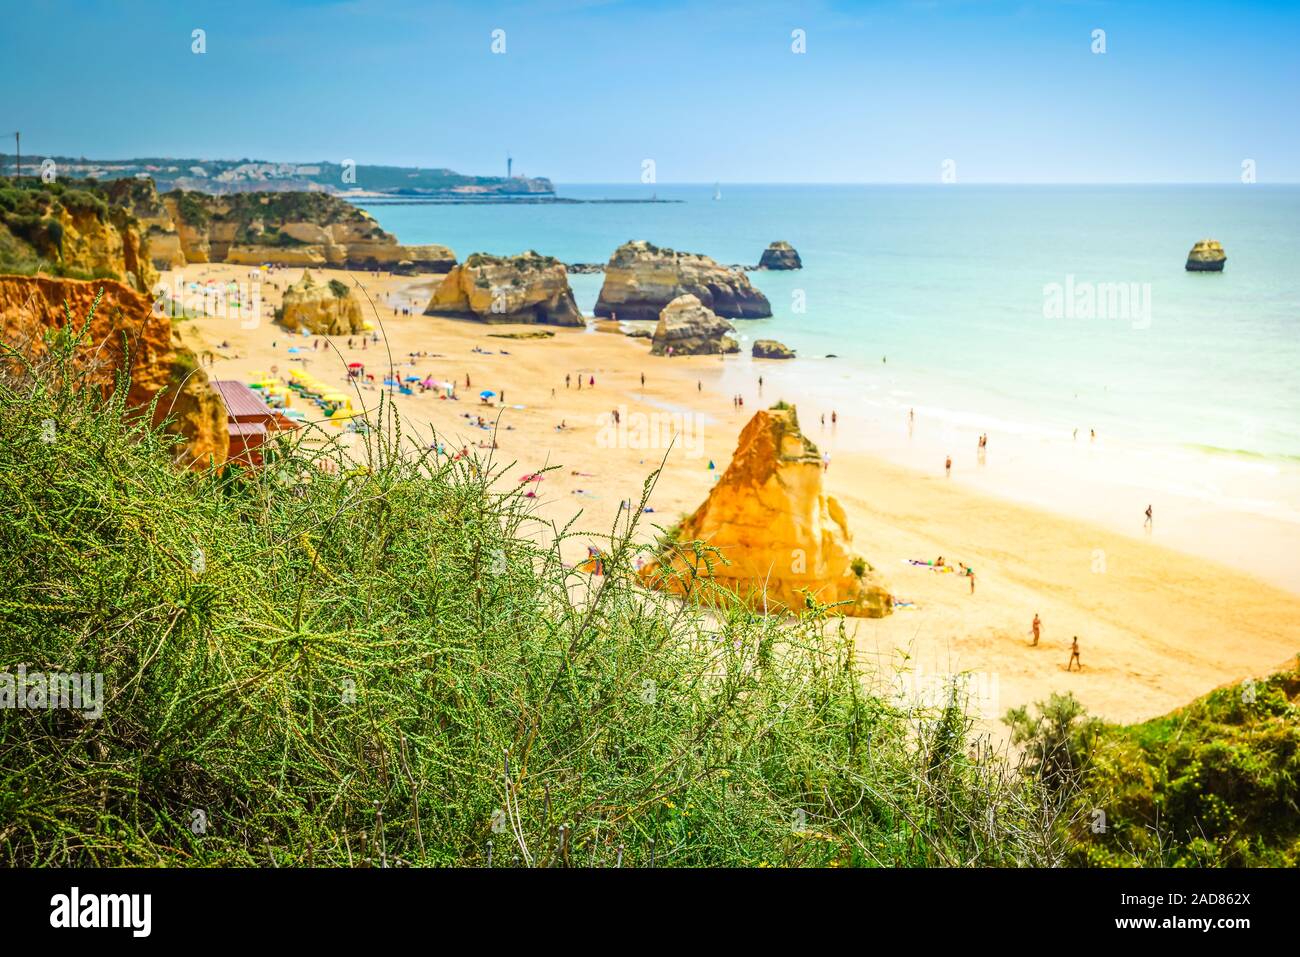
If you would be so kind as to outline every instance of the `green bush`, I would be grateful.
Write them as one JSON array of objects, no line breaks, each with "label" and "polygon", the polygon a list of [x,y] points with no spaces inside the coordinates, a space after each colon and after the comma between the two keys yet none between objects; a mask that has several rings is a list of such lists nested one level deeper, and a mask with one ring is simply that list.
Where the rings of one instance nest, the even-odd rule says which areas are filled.
[{"label": "green bush", "polygon": [[66,709],[0,713],[0,860],[9,865],[486,865],[555,866],[724,865],[1013,865],[1057,863],[1065,851],[1043,824],[1042,789],[1020,780],[970,739],[970,721],[957,706],[905,712],[865,691],[849,637],[818,609],[787,623],[741,610],[712,614],[638,585],[636,530],[622,526],[605,534],[605,575],[590,576],[562,564],[559,545],[576,530],[542,528],[521,491],[497,492],[488,462],[449,459],[413,437],[387,406],[371,412],[360,461],[346,459],[335,441],[281,440],[267,469],[185,472],[169,466],[169,437],[123,406],[124,382],[105,400],[69,359],[77,338],[64,332],[37,366],[6,355],[0,385],[0,655],[8,669],[103,673],[105,701],[97,720]]}]

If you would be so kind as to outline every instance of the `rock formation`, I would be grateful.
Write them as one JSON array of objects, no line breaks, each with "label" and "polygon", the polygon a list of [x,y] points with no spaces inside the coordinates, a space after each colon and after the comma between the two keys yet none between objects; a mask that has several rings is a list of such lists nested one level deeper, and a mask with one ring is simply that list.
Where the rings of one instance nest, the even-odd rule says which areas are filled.
[{"label": "rock formation", "polygon": [[124,209],[136,218],[148,241],[148,254],[154,268],[161,270],[177,268],[186,265],[186,260],[174,222],[151,179],[124,178],[108,182],[105,187],[110,203]]},{"label": "rock formation", "polygon": [[763,253],[758,265],[758,269],[779,270],[796,270],[802,268],[800,256],[790,243],[783,241],[777,241],[770,244]]},{"label": "rock formation", "polygon": [[[822,463],[816,447],[800,432],[794,408],[781,405],[757,413],[742,431],[734,458],[703,504],[679,527],[673,541],[641,572],[646,583],[669,591],[707,596],[716,590],[700,587],[699,579],[711,579],[726,595],[759,608],[799,611],[806,607],[805,595],[824,605],[847,601],[839,613],[859,617],[882,617],[892,612],[892,598],[879,582],[869,564],[852,552],[845,514],[837,501],[824,492]],[[699,541],[718,550],[718,555],[697,557],[688,543]],[[704,559],[712,558],[712,570]]]},{"label": "rock formation", "polygon": [[1221,244],[1217,241],[1210,239],[1197,241],[1189,254],[1185,267],[1187,271],[1222,271],[1226,260],[1226,255]]},{"label": "rock formation", "polygon": [[501,257],[480,253],[473,254],[463,264],[451,270],[435,291],[424,314],[502,323],[539,323],[562,326],[584,326],[585,322],[575,302],[564,265],[551,257],[542,256],[530,250],[519,256]]},{"label": "rock formation", "polygon": [[371,216],[347,201],[321,192],[254,192],[215,196],[198,192],[176,191],[164,195],[161,200],[170,218],[185,260],[190,263],[224,262],[254,265],[263,263],[445,273],[455,265],[455,256],[447,247],[436,245],[405,246],[381,228]]},{"label": "rock formation", "polygon": [[364,321],[359,303],[349,287],[338,280],[316,283],[307,269],[301,279],[287,288],[277,318],[287,330],[294,332],[304,329],[316,335],[352,335],[364,332]]},{"label": "rock formation", "polygon": [[138,291],[150,290],[158,277],[149,257],[148,244],[139,223],[125,207],[112,205],[105,190],[94,183],[45,183],[37,178],[25,177],[20,180],[0,177],[0,187],[6,198],[0,205],[0,272],[50,272],[71,276],[106,276],[119,279]]},{"label": "rock formation", "polygon": [[143,410],[162,392],[155,409],[155,425],[170,417],[168,431],[187,439],[176,451],[178,462],[197,467],[225,461],[229,443],[225,409],[193,355],[173,336],[170,320],[153,312],[150,299],[112,280],[83,281],[57,278],[0,276],[0,316],[5,344],[27,356],[38,357],[46,350],[45,334],[68,325],[63,307],[66,300],[76,331],[85,322],[98,292],[104,292],[75,358],[87,373],[88,383],[112,390],[119,370],[130,374],[128,405]]},{"label": "rock formation", "polygon": [[753,343],[752,354],[753,358],[776,359],[795,359],[795,352],[777,340],[767,339],[758,339]]},{"label": "rock formation", "polygon": [[739,346],[730,334],[735,331],[730,322],[720,318],[694,295],[686,294],[676,298],[662,309],[652,340],[651,354],[657,356],[724,354],[739,352]]},{"label": "rock formation", "polygon": [[604,280],[595,309],[596,316],[633,320],[657,319],[664,306],[683,294],[692,294],[705,306],[723,318],[763,318],[772,314],[768,299],[752,286],[744,273],[721,265],[707,256],[658,248],[644,241],[633,241],[618,247],[605,268]]}]

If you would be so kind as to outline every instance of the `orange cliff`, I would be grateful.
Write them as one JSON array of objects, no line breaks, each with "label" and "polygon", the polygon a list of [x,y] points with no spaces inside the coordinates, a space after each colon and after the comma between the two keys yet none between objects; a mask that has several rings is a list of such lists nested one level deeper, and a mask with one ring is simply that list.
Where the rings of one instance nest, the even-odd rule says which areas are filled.
[{"label": "orange cliff", "polygon": [[[822,463],[816,446],[800,432],[795,408],[782,405],[758,412],[743,429],[732,462],[696,513],[684,520],[671,545],[641,572],[647,584],[681,594],[688,591],[704,597],[716,590],[698,588],[698,579],[709,579],[731,596],[761,610],[803,610],[808,597],[823,605],[839,604],[836,613],[857,617],[884,617],[892,612],[892,597],[877,579],[871,566],[851,550],[851,539],[844,512],[837,500],[824,492]],[[689,543],[698,541],[717,549],[719,555],[697,555]]]},{"label": "orange cliff", "polygon": [[76,329],[84,322],[99,291],[104,293],[76,356],[88,372],[91,383],[112,389],[118,372],[125,369],[130,375],[129,406],[143,409],[162,392],[155,410],[155,425],[170,417],[169,432],[185,437],[185,443],[177,447],[177,461],[193,468],[225,462],[229,443],[225,408],[192,354],[174,337],[169,318],[155,315],[148,298],[111,279],[86,281],[38,276],[0,276],[0,317],[5,345],[34,357],[45,351],[44,338],[47,331],[67,325],[64,306],[66,300]]}]

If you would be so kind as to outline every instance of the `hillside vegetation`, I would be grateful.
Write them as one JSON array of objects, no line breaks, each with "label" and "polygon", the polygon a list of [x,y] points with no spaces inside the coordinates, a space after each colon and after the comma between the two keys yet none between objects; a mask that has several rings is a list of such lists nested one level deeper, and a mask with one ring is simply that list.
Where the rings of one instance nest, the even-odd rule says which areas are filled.
[{"label": "hillside vegetation", "polygon": [[541,535],[523,496],[491,491],[492,463],[441,459],[385,409],[367,444],[367,466],[355,469],[328,443],[318,451],[286,444],[263,473],[189,473],[169,466],[168,437],[81,384],[64,360],[74,338],[71,321],[40,368],[7,357],[0,395],[0,656],[9,672],[103,673],[103,711],[97,719],[69,709],[0,712],[0,861],[8,865],[595,865],[1016,865],[1057,863],[1065,854],[1044,789],[1014,775],[974,741],[959,706],[907,713],[864,693],[849,641],[815,611],[788,625],[739,610],[721,619],[636,587],[630,529],[611,529],[603,577],[564,567],[557,544],[571,529]]}]

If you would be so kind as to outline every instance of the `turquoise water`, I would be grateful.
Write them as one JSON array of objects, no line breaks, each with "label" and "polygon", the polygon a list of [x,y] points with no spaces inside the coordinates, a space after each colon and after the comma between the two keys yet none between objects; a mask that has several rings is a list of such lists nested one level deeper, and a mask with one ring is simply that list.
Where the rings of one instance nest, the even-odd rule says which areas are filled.
[{"label": "turquoise water", "polygon": [[[709,255],[724,263],[755,263],[768,242],[783,238],[799,249],[805,268],[798,272],[749,274],[773,303],[774,318],[736,323],[742,335],[780,339],[808,359],[832,354],[841,408],[862,395],[958,415],[973,409],[1005,430],[1057,435],[1079,428],[1142,443],[1232,455],[1300,458],[1300,187],[1240,186],[1016,187],[982,186],[723,186],[715,202],[712,186],[560,186],[562,196],[682,199],[674,204],[427,206],[378,206],[370,211],[405,243],[443,242],[462,258],[475,251],[509,254],[532,248],[568,262],[605,262],[616,245],[633,238]],[[1045,286],[1068,282],[1077,289],[1088,284],[1136,284],[1128,312],[1117,318],[1045,318]],[[1210,236],[1222,242],[1229,258],[1222,274],[1189,274],[1182,267],[1193,242]],[[592,310],[602,277],[588,274],[571,280],[583,312]]]}]

